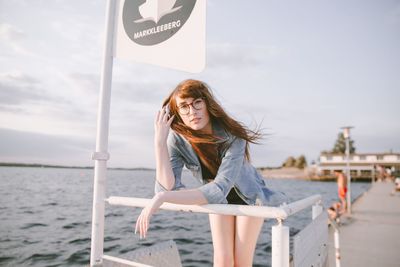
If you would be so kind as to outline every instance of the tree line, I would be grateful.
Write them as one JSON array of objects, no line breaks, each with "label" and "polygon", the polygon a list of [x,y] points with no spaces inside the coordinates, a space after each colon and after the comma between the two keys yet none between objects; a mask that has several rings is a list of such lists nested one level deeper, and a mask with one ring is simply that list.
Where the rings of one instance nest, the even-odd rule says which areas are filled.
[{"label": "tree line", "polygon": [[[307,165],[307,161],[305,156],[304,155],[300,155],[300,156],[296,158],[292,156],[289,157],[283,162],[282,167],[293,167],[301,169],[303,169],[308,166]],[[345,154],[346,150],[346,140],[343,133],[341,131],[338,135],[337,139],[334,144],[333,149],[328,151],[326,150],[322,151],[322,153]],[[354,141],[350,137],[349,142],[349,148],[350,154],[356,153],[356,149],[354,145]]]}]

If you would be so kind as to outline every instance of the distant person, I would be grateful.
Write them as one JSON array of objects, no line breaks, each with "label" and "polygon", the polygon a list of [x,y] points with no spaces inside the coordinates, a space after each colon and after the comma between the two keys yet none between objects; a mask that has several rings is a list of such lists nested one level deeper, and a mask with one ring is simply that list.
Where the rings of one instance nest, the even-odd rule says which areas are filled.
[{"label": "distant person", "polygon": [[327,209],[328,215],[330,219],[331,220],[335,220],[333,221],[339,222],[339,219],[341,215],[341,202],[335,202]]},{"label": "distant person", "polygon": [[[230,117],[216,100],[206,84],[197,80],[186,80],[179,84],[164,101],[163,106],[156,116],[155,121],[155,146],[156,172],[155,195],[149,205],[143,209],[137,220],[135,231],[139,232],[141,237],[145,237],[149,227],[151,217],[164,202],[187,205],[220,204],[255,205],[280,206],[286,199],[283,194],[268,189],[262,177],[250,163],[249,154],[249,143],[256,143],[261,134],[257,131],[251,131],[241,123]],[[264,219],[255,217],[210,214],[209,218],[214,250],[214,266],[252,266],[253,256],[258,238]],[[181,180],[183,166],[187,167],[203,185],[195,189],[186,189]]]},{"label": "distant person", "polygon": [[378,177],[378,182],[379,182],[383,181],[386,175],[386,172],[382,165],[378,165],[377,167]]},{"label": "distant person", "polygon": [[394,181],[394,176],[392,175],[393,173],[391,168],[387,168],[385,169],[386,171],[386,179],[385,179],[388,183],[389,181],[392,182]]},{"label": "distant person", "polygon": [[396,192],[400,192],[400,177],[396,177],[398,178],[395,178],[394,183],[395,183],[395,187],[391,193],[391,195],[395,195]]},{"label": "distant person", "polygon": [[395,180],[395,189],[396,191],[400,191],[400,177],[397,177]]},{"label": "distant person", "polygon": [[338,192],[338,196],[341,203],[341,208],[340,213],[343,213],[347,211],[347,202],[346,198],[347,192],[347,178],[345,174],[343,172],[339,170],[335,170],[334,173],[337,179]]}]

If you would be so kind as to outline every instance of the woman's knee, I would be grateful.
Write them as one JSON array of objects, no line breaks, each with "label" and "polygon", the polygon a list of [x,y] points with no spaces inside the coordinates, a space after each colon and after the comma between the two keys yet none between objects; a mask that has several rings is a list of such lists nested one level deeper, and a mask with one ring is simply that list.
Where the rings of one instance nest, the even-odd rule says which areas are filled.
[{"label": "woman's knee", "polygon": [[252,267],[253,265],[253,257],[243,257],[243,255],[235,255],[234,260],[234,267]]},{"label": "woman's knee", "polygon": [[214,252],[214,267],[233,267],[234,265],[234,258],[233,253],[226,253],[220,252],[218,253]]}]

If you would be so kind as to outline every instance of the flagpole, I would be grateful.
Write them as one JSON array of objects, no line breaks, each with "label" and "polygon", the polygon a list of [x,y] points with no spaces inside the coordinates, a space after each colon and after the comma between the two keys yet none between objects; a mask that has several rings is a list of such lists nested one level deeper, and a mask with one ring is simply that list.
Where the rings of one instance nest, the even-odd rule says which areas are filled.
[{"label": "flagpole", "polygon": [[107,160],[109,159],[108,148],[109,119],[111,92],[113,58],[113,42],[116,0],[107,0],[106,19],[105,29],[106,29],[101,75],[100,93],[98,109],[96,145],[96,149],[91,158],[95,160],[94,173],[94,188],[93,197],[92,220],[91,247],[90,266],[98,266],[102,264],[103,251],[104,245],[104,224],[105,202],[105,189],[107,166]]}]

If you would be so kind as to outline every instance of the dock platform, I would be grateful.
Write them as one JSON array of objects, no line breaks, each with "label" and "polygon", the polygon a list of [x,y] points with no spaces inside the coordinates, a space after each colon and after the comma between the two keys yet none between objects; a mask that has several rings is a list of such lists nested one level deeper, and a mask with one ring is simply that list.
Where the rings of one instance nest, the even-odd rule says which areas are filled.
[{"label": "dock platform", "polygon": [[[355,201],[352,205],[352,215],[343,215],[341,218],[341,224],[339,228],[340,234],[340,258],[342,267],[356,267],[360,266],[365,267],[374,267],[378,266],[387,267],[396,267],[400,266],[400,192],[392,193],[395,187],[394,183],[390,182],[376,182],[371,185],[371,188]],[[335,254],[333,234],[334,230],[332,226],[329,228],[330,246],[328,255],[329,267],[335,267]]]}]

